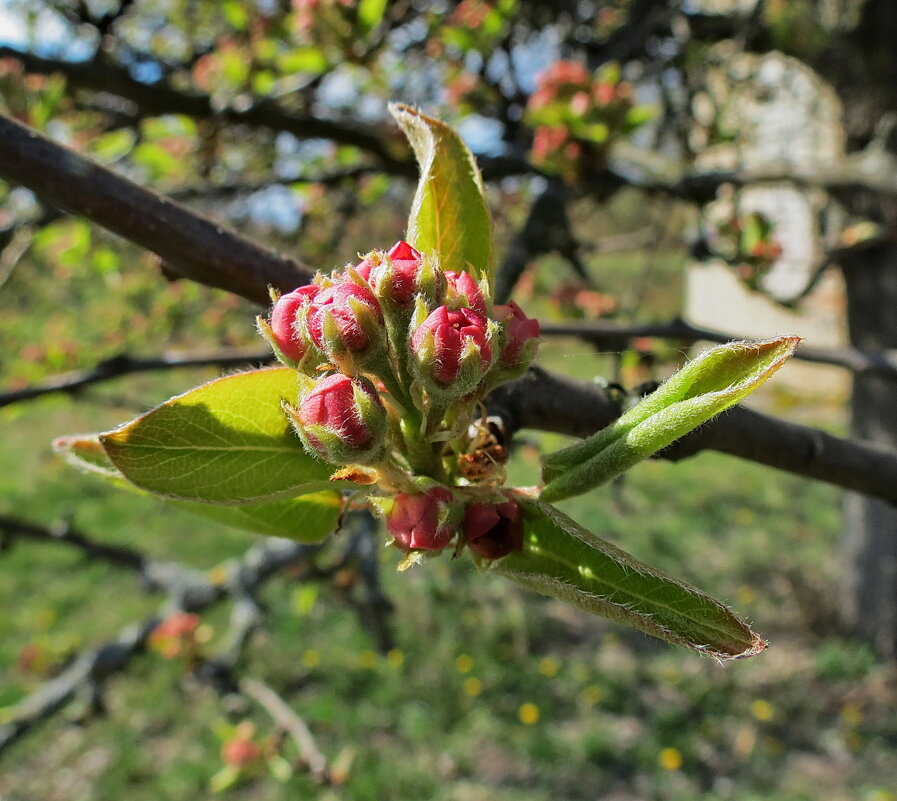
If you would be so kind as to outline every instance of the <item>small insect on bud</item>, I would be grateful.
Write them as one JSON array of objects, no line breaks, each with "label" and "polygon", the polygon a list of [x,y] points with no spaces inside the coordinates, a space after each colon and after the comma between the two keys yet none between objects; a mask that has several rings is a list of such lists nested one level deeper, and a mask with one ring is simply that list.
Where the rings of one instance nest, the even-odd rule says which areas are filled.
[{"label": "small insect on bud", "polygon": [[262,327],[262,333],[267,335],[279,358],[289,366],[296,367],[308,351],[309,343],[302,334],[300,317],[304,306],[312,301],[321,290],[317,285],[307,285],[280,296],[274,305],[267,329]]},{"label": "small insect on bud", "polygon": [[412,353],[422,377],[433,380],[445,387],[455,382],[464,367],[465,374],[471,373],[474,381],[469,380],[471,376],[465,375],[464,387],[458,388],[461,393],[471,390],[490,366],[492,358],[488,321],[484,316],[469,308],[452,309],[442,306],[432,312],[412,333],[410,342]]},{"label": "small insect on bud", "polygon": [[386,517],[386,527],[389,534],[393,536],[396,545],[403,550],[441,550],[447,546],[457,531],[452,519],[456,515],[453,506],[454,497],[450,491],[441,487],[433,487],[420,494],[400,493],[394,498],[392,507]]},{"label": "small insect on bud", "polygon": [[495,504],[472,502],[466,506],[463,524],[463,530],[466,544],[475,554],[488,559],[497,559],[523,548],[523,522],[521,509],[517,501],[509,497],[505,502]]},{"label": "small insect on bud", "polygon": [[379,457],[386,427],[386,413],[373,385],[367,379],[336,373],[321,379],[302,398],[298,408],[284,407],[303,443],[308,451],[334,464],[368,463]]}]

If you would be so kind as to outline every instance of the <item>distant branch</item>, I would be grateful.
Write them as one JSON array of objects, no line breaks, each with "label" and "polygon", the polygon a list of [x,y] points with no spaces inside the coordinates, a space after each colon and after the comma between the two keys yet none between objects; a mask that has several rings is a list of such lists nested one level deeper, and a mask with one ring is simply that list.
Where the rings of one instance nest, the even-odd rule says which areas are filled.
[{"label": "distant branch", "polygon": [[229,291],[263,305],[268,304],[267,286],[287,291],[311,281],[312,272],[294,261],[261,246],[179,204],[122,177],[0,113],[0,178],[25,186],[50,205],[84,217],[159,255],[170,273]]},{"label": "distant branch", "polygon": [[0,408],[16,403],[53,393],[76,394],[87,386],[107,381],[130,374],[176,369],[210,367],[243,367],[253,364],[267,364],[274,360],[273,354],[266,350],[230,350],[216,353],[164,353],[160,356],[143,358],[122,354],[103,361],[91,368],[73,371],[56,376],[41,384],[0,394]]},{"label": "distant branch", "polygon": [[[575,323],[542,323],[542,334],[548,336],[572,336],[610,350],[623,350],[634,337],[655,337],[693,342],[702,341],[724,343],[744,337],[697,327],[681,319],[675,319],[669,322],[651,323],[638,323],[622,325],[603,321],[591,321]],[[869,353],[850,348],[816,348],[811,346],[801,345],[794,356],[799,360],[845,368],[856,374],[877,375],[897,380],[897,354],[889,352]]]},{"label": "distant branch", "polygon": [[181,114],[197,119],[209,119],[291,133],[299,139],[319,138],[357,147],[377,158],[386,171],[413,177],[415,170],[412,160],[399,158],[391,152],[380,132],[352,121],[335,121],[291,112],[272,100],[262,99],[240,107],[231,106],[217,107],[209,96],[195,91],[175,89],[164,83],[147,83],[134,79],[126,68],[98,58],[87,61],[72,61],[46,58],[6,46],[0,46],[0,58],[13,58],[20,62],[27,72],[46,75],[57,73],[63,74],[72,86],[116,95],[133,103],[141,116],[169,114]]}]

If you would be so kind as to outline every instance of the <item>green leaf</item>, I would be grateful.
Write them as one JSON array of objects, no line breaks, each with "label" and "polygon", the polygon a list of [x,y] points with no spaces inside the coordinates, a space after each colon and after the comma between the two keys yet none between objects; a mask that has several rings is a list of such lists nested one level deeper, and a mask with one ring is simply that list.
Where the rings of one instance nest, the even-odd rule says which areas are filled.
[{"label": "green leaf", "polygon": [[329,66],[329,62],[325,54],[319,49],[312,47],[299,47],[283,53],[277,60],[277,68],[286,74],[319,74],[325,72]]},{"label": "green leaf", "polygon": [[136,141],[136,134],[132,129],[122,128],[99,136],[91,140],[89,144],[90,154],[97,160],[104,164],[111,164],[130,152]]},{"label": "green leaf", "polygon": [[492,226],[481,177],[473,156],[459,136],[451,127],[412,108],[401,104],[390,104],[390,111],[408,138],[420,166],[420,176],[408,223],[407,240],[420,251],[438,254],[443,270],[469,271],[477,280],[486,277],[492,289],[494,282],[492,263]]},{"label": "green leaf", "polygon": [[801,338],[792,336],[759,342],[733,342],[707,350],[682,368],[657,389],[609,426],[579,443],[543,457],[543,479],[547,482],[540,498],[552,502],[577,495],[599,486],[670,444],[748,395],[774,373],[793,353]]},{"label": "green leaf", "polygon": [[320,542],[337,529],[343,509],[343,499],[340,492],[327,490],[291,498],[227,506],[188,501],[164,500],[167,504],[232,527],[263,535],[280,537],[311,544]]},{"label": "green leaf", "polygon": [[237,504],[348,486],[327,481],[334,468],[306,454],[281,409],[282,399],[294,401],[298,393],[295,371],[277,367],[246,372],[220,378],[174,398],[120,428],[99,436],[108,458],[129,481],[148,492],[172,498],[222,504]]},{"label": "green leaf", "polygon": [[343,499],[340,491],[330,490],[307,494],[298,497],[227,506],[199,502],[160,498],[133,485],[119,472],[106,453],[97,435],[76,435],[54,439],[53,446],[70,464],[83,471],[99,475],[118,488],[144,495],[150,495],[172,506],[235,528],[263,535],[287,538],[306,543],[320,542],[337,528],[343,509]]},{"label": "green leaf", "polygon": [[357,9],[358,19],[361,24],[364,31],[369,32],[375,29],[381,22],[387,6],[386,0],[360,0]]},{"label": "green leaf", "polygon": [[645,564],[593,534],[553,507],[537,501],[521,500],[525,527],[524,548],[490,564],[489,568],[530,589],[571,604],[588,612],[606,617],[668,642],[685,646],[719,659],[751,657],[765,650],[767,644],[724,605],[694,587]]}]

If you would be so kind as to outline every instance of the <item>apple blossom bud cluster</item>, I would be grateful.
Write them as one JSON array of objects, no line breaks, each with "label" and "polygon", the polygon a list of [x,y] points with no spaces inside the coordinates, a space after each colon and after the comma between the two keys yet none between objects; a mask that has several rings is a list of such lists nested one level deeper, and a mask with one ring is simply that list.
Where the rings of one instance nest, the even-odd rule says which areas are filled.
[{"label": "apple blossom bud cluster", "polygon": [[413,554],[467,546],[478,558],[497,559],[523,546],[521,509],[511,493],[503,490],[505,452],[481,417],[481,400],[499,383],[522,375],[533,360],[539,341],[539,325],[516,304],[493,305],[489,283],[461,270],[442,271],[437,255],[421,253],[404,241],[387,251],[373,250],[357,263],[315,278],[314,283],[276,297],[269,319],[258,318],[259,328],[281,362],[298,372],[299,400],[284,399],[284,411],[308,453],[339,467],[333,479],[364,475],[371,486],[371,499],[396,547]]},{"label": "apple blossom bud cluster", "polygon": [[534,127],[532,157],[534,162],[562,174],[575,175],[584,168],[603,166],[608,148],[614,139],[635,129],[647,119],[647,110],[633,105],[631,85],[620,80],[619,66],[609,62],[593,76],[581,62],[562,60],[554,63],[537,76],[537,89],[529,98],[526,113],[527,122]]}]

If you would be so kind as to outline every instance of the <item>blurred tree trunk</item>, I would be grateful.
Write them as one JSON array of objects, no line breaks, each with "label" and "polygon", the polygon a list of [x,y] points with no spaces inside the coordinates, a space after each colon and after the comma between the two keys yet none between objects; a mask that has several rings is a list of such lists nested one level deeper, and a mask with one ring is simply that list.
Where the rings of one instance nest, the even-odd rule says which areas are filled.
[{"label": "blurred tree trunk", "polygon": [[[845,504],[843,600],[844,620],[850,630],[869,640],[880,654],[889,658],[897,658],[897,506],[849,492]],[[844,267],[847,291],[848,328],[852,346],[868,351],[897,348],[897,246],[890,245],[861,255]],[[889,378],[859,375],[854,378],[851,416],[852,436],[897,450],[897,384]]]}]

